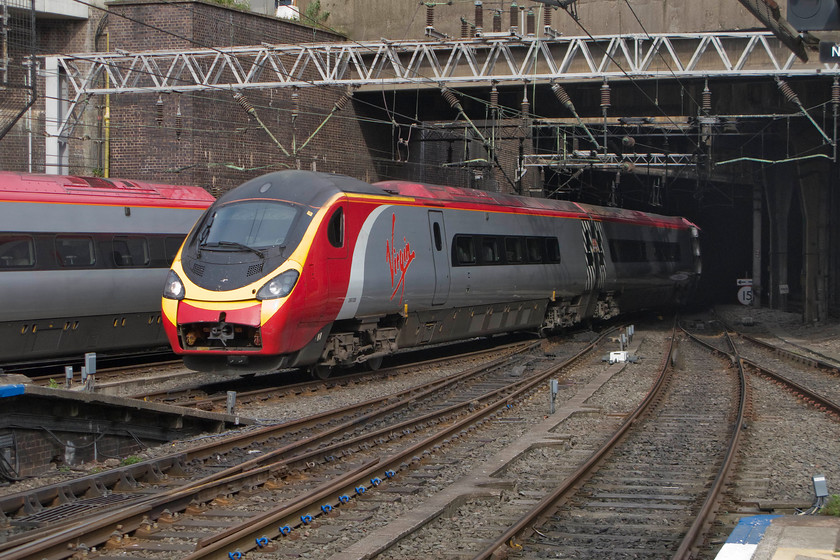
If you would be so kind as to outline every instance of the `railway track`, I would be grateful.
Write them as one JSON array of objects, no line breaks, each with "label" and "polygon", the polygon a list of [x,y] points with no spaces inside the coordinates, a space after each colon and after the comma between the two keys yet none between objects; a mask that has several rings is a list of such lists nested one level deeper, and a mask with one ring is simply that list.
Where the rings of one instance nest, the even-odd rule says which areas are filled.
[{"label": "railway track", "polygon": [[[104,507],[93,508],[92,519],[85,522],[61,520],[57,514],[44,530],[20,531],[23,527],[38,525],[36,518],[18,515],[30,500],[21,495],[3,499],[4,509],[18,502],[18,512],[11,512],[12,526],[19,531],[0,546],[4,558],[64,558],[85,547],[100,545],[113,537],[114,531],[133,532],[132,539],[151,532],[150,525],[165,523],[172,515],[216,503],[216,519],[220,514],[219,506],[230,493],[248,494],[256,488],[276,484],[278,493],[271,501],[283,501],[282,490],[287,484],[276,480],[290,477],[295,480],[312,469],[330,469],[336,465],[353,472],[369,463],[383,469],[382,458],[363,459],[367,449],[388,447],[392,441],[410,438],[437,425],[461,425],[458,417],[475,413],[490,414],[490,409],[503,410],[512,387],[535,382],[527,379],[509,379],[510,362],[502,360],[489,367],[475,368],[407,392],[314,418],[303,419],[289,432],[290,426],[270,427],[226,441],[219,447],[209,445],[184,455],[133,467],[148,476],[138,477],[125,470],[120,475],[116,491],[104,492],[113,502],[117,493],[131,495],[120,502],[118,514]],[[38,502],[42,507],[59,496],[79,496],[82,489],[70,489],[66,485],[36,493]],[[378,475],[414,462],[414,444],[400,443],[407,455]],[[313,475],[309,486],[317,488],[320,479],[334,478],[327,474]],[[192,470],[192,482],[178,482],[173,478]],[[79,512],[85,500],[70,500]],[[270,443],[263,450],[255,446],[257,441]],[[166,473],[158,466],[164,463],[170,464]],[[102,476],[93,485],[104,485]],[[153,491],[157,494],[150,497],[141,494]],[[296,493],[301,491],[300,484],[295,483]],[[134,485],[134,492],[123,491]],[[148,545],[154,551],[160,546]]]},{"label": "railway track", "polygon": [[[123,390],[117,386],[122,385],[135,385],[165,378],[171,380],[177,377],[187,378],[195,374],[185,369],[181,360],[165,359],[164,360],[131,364],[102,368],[97,370],[93,377],[95,381],[92,385],[92,391],[105,391],[114,394],[122,394]],[[66,387],[66,377],[62,374],[54,373],[52,374],[38,374],[30,377],[32,382],[41,386],[62,388]],[[70,387],[79,388],[84,387],[80,371],[76,367]]]},{"label": "railway track", "polygon": [[[65,558],[94,546],[102,558],[237,558],[261,549],[260,559],[299,555],[343,560],[376,556],[398,559],[424,557],[489,558],[503,550],[511,558],[555,557],[560,553],[578,558],[713,557],[713,548],[734,515],[755,508],[735,486],[754,476],[750,454],[736,451],[739,438],[753,446],[755,428],[748,387],[779,393],[769,382],[749,374],[750,383],[738,380],[737,367],[744,359],[720,343],[721,360],[712,362],[694,342],[681,341],[675,355],[652,349],[648,340],[648,354],[635,366],[594,366],[595,349],[558,369],[541,353],[500,365],[500,370],[428,392],[390,401],[394,409],[316,423],[310,430],[274,437],[272,450],[240,441],[228,457],[181,461],[171,474],[140,486],[134,492],[157,492],[143,501],[124,504],[118,520],[112,510],[101,510],[95,521],[60,525],[26,535],[42,549],[0,548],[3,558]],[[560,378],[558,418],[536,413],[546,409],[546,379]],[[634,410],[649,386],[660,387],[647,396],[649,411]],[[174,484],[178,469],[204,475]],[[725,485],[733,465],[739,468],[737,484]],[[656,356],[664,377],[659,380],[650,356]],[[751,437],[736,435],[745,424]],[[510,381],[525,384],[520,395]],[[302,449],[292,446],[303,438],[308,442]],[[723,333],[706,334],[704,338],[721,339]],[[812,414],[828,415],[811,406]]]},{"label": "railway track", "polygon": [[[556,558],[557,554],[577,558],[687,558],[702,532],[731,465],[739,436],[745,398],[743,376],[731,370],[725,362],[712,363],[691,343],[680,344],[679,355],[669,353],[655,386],[641,405],[622,423],[621,428],[572,475],[541,500],[474,558],[490,558],[504,547],[510,558]],[[671,359],[681,366],[674,369],[668,367]]]},{"label": "railway track", "polygon": [[744,364],[751,397],[747,418],[750,428],[747,432],[737,470],[720,507],[720,513],[707,538],[705,545],[697,551],[697,558],[712,559],[740,517],[765,513],[802,513],[810,509],[814,498],[810,488],[810,476],[820,474],[835,478],[840,474],[833,466],[837,451],[834,443],[840,430],[840,409],[837,404],[836,393],[838,369],[829,363],[803,354],[801,350],[779,347],[732,330],[728,325],[710,323],[714,332],[691,334],[715,351],[726,352],[731,361]]},{"label": "railway track", "polygon": [[[509,353],[515,353],[534,346],[533,340],[515,342],[463,353],[451,354],[426,360],[417,361],[376,370],[336,376],[321,380],[310,380],[301,382],[283,383],[257,389],[236,391],[236,404],[243,407],[292,396],[317,392],[329,392],[359,384],[375,382],[385,377],[404,375],[419,368],[432,367],[438,365],[483,360],[486,356],[498,355],[503,356]],[[213,411],[224,411],[228,398],[226,390],[240,388],[253,382],[246,379],[233,381],[223,384],[225,391],[208,394],[205,388],[199,387],[143,393],[137,396],[146,400]]]},{"label": "railway track", "polygon": [[840,404],[836,397],[836,389],[840,374],[840,368],[828,362],[803,355],[738,332],[725,325],[721,325],[721,330],[711,335],[692,334],[696,339],[728,355],[731,360],[740,360],[750,372],[772,380],[789,391],[819,406],[822,410],[837,414],[840,409]]}]

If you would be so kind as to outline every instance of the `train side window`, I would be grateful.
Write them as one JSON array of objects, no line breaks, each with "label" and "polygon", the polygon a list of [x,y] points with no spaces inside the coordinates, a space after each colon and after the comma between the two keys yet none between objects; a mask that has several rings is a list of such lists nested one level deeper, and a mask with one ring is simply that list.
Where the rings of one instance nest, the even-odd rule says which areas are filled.
[{"label": "train side window", "polygon": [[26,268],[33,267],[35,263],[35,252],[34,241],[32,237],[28,235],[14,234],[0,234],[0,268]]},{"label": "train side window", "polygon": [[435,247],[437,251],[442,251],[442,238],[440,226],[439,222],[433,222],[433,231]]},{"label": "train side window", "polygon": [[494,237],[479,237],[480,252],[479,250],[480,262],[483,264],[499,264],[501,261],[501,256],[498,239]]},{"label": "train side window", "polygon": [[184,240],[184,237],[170,237],[165,237],[164,244],[165,256],[168,264],[172,265],[171,264],[174,260],[174,259]]},{"label": "train side window", "polygon": [[681,259],[680,247],[678,243],[670,242],[654,242],[654,256],[656,261],[665,262],[679,262]]},{"label": "train side window", "polygon": [[542,263],[544,260],[544,244],[540,238],[530,237],[526,240],[527,247],[528,261],[530,263]]},{"label": "train side window", "polygon": [[343,216],[343,208],[339,207],[332,216],[328,224],[327,232],[328,240],[333,247],[339,248],[343,246],[344,221]]},{"label": "train side window", "polygon": [[455,262],[452,264],[463,265],[475,264],[476,261],[473,243],[473,238],[470,236],[456,236],[453,243],[453,250],[455,254]]},{"label": "train side window", "polygon": [[112,252],[114,263],[117,267],[144,267],[149,265],[150,261],[149,245],[146,238],[134,236],[130,237],[126,236],[114,237],[112,246],[113,250]]},{"label": "train side window", "polygon": [[64,267],[86,267],[93,266],[96,261],[93,241],[90,237],[78,236],[56,236],[55,241],[55,250],[60,265]]},{"label": "train side window", "polygon": [[552,263],[559,263],[561,259],[558,239],[555,237],[547,237],[545,240],[546,257],[546,261]]},{"label": "train side window", "polygon": [[505,250],[506,260],[508,264],[521,263],[525,261],[525,257],[524,238],[518,237],[506,237],[504,241],[505,245]]},{"label": "train side window", "polygon": [[611,258],[613,262],[630,263],[646,262],[647,258],[646,244],[643,240],[614,239],[609,242],[611,254]]}]

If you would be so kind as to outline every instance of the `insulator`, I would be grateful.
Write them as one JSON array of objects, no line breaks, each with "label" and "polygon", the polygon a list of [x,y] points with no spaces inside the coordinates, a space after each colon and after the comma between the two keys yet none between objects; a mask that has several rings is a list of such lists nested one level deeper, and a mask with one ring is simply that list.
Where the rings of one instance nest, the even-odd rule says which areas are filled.
[{"label": "insulator", "polygon": [[801,106],[801,102],[797,95],[787,83],[783,80],[778,80],[777,84],[780,90],[788,101],[796,104]]},{"label": "insulator", "polygon": [[544,13],[544,26],[550,28],[552,25],[552,9],[548,6],[546,6],[543,13]]},{"label": "insulator", "polygon": [[519,8],[516,2],[512,2],[510,9],[510,28],[517,28],[519,23]]},{"label": "insulator", "polygon": [[159,97],[156,103],[156,119],[157,127],[162,127],[164,118],[163,113],[163,103],[162,96]]},{"label": "insulator", "polygon": [[291,114],[292,119],[296,119],[299,113],[299,94],[297,90],[293,89],[291,96],[291,101],[292,105]]},{"label": "insulator", "polygon": [[256,112],[254,108],[243,94],[239,92],[234,94],[234,98],[247,113],[252,114]]},{"label": "insulator", "polygon": [[602,85],[600,90],[601,92],[601,103],[600,105],[602,109],[610,108],[611,104],[611,92],[609,84],[605,81]]},{"label": "insulator", "polygon": [[712,108],[712,99],[711,92],[708,86],[707,82],[702,93],[702,109],[705,113],[709,113]]},{"label": "insulator", "polygon": [[494,84],[491,89],[490,96],[490,100],[491,108],[495,109],[499,109],[499,95],[498,90],[496,85]]},{"label": "insulator", "polygon": [[451,107],[457,109],[460,104],[458,100],[452,91],[448,89],[443,89],[442,94],[445,100],[449,103]]},{"label": "insulator", "polygon": [[527,118],[530,114],[530,103],[527,97],[527,92],[523,97],[521,105],[521,112],[523,118]]},{"label": "insulator", "polygon": [[572,101],[570,97],[564,88],[559,84],[555,83],[550,87],[559,101],[565,106],[572,111],[574,111],[574,106]]},{"label": "insulator", "polygon": [[526,16],[527,32],[528,35],[535,35],[535,14],[533,10],[529,9]]},{"label": "insulator", "polygon": [[500,33],[501,31],[502,19],[502,15],[500,10],[496,10],[493,14],[492,22],[493,32],[496,33]]},{"label": "insulator", "polygon": [[336,101],[334,106],[336,111],[341,111],[347,106],[353,95],[351,91],[345,91],[341,98]]},{"label": "insulator", "polygon": [[483,4],[481,0],[475,0],[475,25],[477,29],[483,29]]},{"label": "insulator", "polygon": [[834,78],[831,90],[831,102],[835,104],[835,105],[840,104],[840,81],[838,78]]},{"label": "insulator", "polygon": [[461,20],[461,38],[467,38],[469,34],[469,25],[466,19],[462,17]]},{"label": "insulator", "polygon": [[635,146],[635,140],[633,137],[629,136],[624,136],[622,139],[622,144],[624,147],[631,148]]},{"label": "insulator", "polygon": [[426,27],[434,27],[434,4],[426,4]]}]

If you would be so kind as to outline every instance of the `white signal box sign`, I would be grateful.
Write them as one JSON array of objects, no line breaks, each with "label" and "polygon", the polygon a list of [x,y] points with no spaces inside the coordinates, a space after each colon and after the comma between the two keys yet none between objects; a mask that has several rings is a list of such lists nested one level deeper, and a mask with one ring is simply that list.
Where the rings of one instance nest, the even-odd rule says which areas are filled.
[{"label": "white signal box sign", "polygon": [[753,303],[753,291],[752,289],[753,281],[751,277],[746,279],[737,279],[737,285],[740,287],[737,294],[738,300],[742,305],[748,306]]}]

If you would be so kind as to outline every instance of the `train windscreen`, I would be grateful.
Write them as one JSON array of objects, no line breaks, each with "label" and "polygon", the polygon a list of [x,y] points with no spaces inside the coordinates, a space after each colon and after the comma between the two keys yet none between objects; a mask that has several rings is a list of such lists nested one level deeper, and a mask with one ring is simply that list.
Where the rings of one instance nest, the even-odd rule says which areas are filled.
[{"label": "train windscreen", "polygon": [[230,243],[236,243],[255,248],[266,248],[285,244],[287,236],[299,212],[297,208],[286,204],[261,201],[245,201],[222,206],[209,215],[202,226],[198,239],[200,246]]}]

